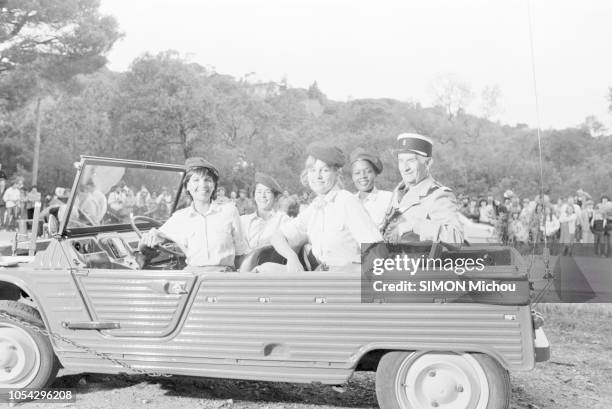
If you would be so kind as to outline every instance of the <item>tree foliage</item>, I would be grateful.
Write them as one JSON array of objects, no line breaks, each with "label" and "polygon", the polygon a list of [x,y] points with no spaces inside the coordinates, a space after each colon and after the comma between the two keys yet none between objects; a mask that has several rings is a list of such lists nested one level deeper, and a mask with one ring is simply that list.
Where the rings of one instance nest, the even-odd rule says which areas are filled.
[{"label": "tree foliage", "polygon": [[[156,55],[144,55],[134,61],[126,73],[116,73],[103,69],[91,74],[77,76],[75,92],[62,91],[46,100],[47,106],[43,127],[41,188],[47,192],[59,185],[70,185],[74,172],[72,164],[82,154],[182,163],[187,156],[200,155],[209,159],[219,167],[222,176],[221,183],[230,189],[250,186],[255,170],[272,174],[284,186],[294,192],[303,190],[298,178],[304,163],[306,146],[313,141],[323,140],[339,145],[347,155],[357,146],[363,146],[381,156],[385,169],[378,179],[381,188],[392,189],[400,179],[393,147],[396,136],[402,132],[417,132],[431,136],[435,140],[433,173],[435,177],[457,191],[475,195],[500,195],[508,188],[522,195],[534,196],[540,189],[540,171],[537,132],[525,126],[509,126],[454,110],[451,116],[445,107],[423,107],[416,103],[384,99],[364,99],[341,102],[322,98],[322,90],[292,88],[283,83],[253,84],[220,74],[184,60],[173,51]],[[542,132],[544,190],[554,196],[570,194],[580,187],[595,196],[611,190],[608,181],[612,179],[612,137],[603,135],[595,138],[583,127]],[[6,116],[0,124],[0,159],[8,172],[17,172],[16,162],[29,166],[29,147],[27,135],[33,127],[32,102]],[[345,170],[348,189],[352,187],[349,172]]]}]

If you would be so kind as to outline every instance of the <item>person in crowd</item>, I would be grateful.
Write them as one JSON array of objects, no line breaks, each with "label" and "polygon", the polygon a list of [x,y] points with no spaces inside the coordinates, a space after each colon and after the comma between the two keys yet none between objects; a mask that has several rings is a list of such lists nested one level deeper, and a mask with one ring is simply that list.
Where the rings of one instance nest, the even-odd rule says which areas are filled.
[{"label": "person in crowd", "polygon": [[565,213],[559,217],[560,229],[560,242],[564,247],[563,254],[571,254],[571,249],[575,242],[575,237],[577,229],[577,216],[575,212],[574,207],[570,202],[565,208]]},{"label": "person in crowd", "polygon": [[269,175],[259,172],[255,173],[255,184],[254,199],[256,206],[255,212],[245,215],[240,216],[241,225],[243,234],[246,241],[248,252],[271,244],[270,240],[273,234],[279,229],[281,225],[289,221],[289,216],[284,212],[278,209],[278,202],[281,195],[281,188],[277,181]]},{"label": "person in crowd", "polygon": [[32,189],[27,193],[26,198],[26,205],[27,219],[31,220],[34,216],[35,204],[37,202],[41,202],[42,196],[41,198],[41,193],[37,190],[37,186],[32,186]]},{"label": "person in crowd", "polygon": [[463,194],[460,194],[457,199],[458,201],[458,208],[459,212],[468,217],[468,209],[470,200],[468,196]]},{"label": "person in crowd", "polygon": [[165,219],[169,216],[173,205],[173,197],[166,186],[163,186],[161,193],[157,196],[156,201],[157,205],[156,214],[157,218]]},{"label": "person in crowd", "polygon": [[227,197],[226,195],[226,191],[225,187],[221,186],[219,186],[217,190],[217,193],[215,201],[218,205],[232,204],[236,202],[232,199]]},{"label": "person in crowd", "polygon": [[585,244],[594,244],[594,236],[590,228],[590,222],[593,216],[594,207],[594,203],[592,199],[586,199],[583,203],[583,208],[578,219],[578,224],[580,225],[581,235],[580,243]]},{"label": "person in crowd", "polygon": [[519,196],[515,195],[511,197],[510,201],[509,210],[509,214],[511,215],[514,213],[519,213],[522,209]]},{"label": "person in crowd", "polygon": [[123,187],[124,206],[123,213],[124,217],[129,217],[130,213],[132,213],[134,208],[136,204],[136,196],[132,188],[126,184]]},{"label": "person in crowd", "polygon": [[108,195],[108,200],[107,204],[111,211],[113,211],[117,218],[119,215],[123,209],[124,205],[124,195],[121,187],[118,183]]},{"label": "person in crowd", "polygon": [[19,190],[20,195],[19,206],[18,215],[18,219],[27,219],[27,193],[24,186],[23,183]]},{"label": "person in crowd", "polygon": [[430,138],[418,134],[404,133],[397,136],[397,149],[398,167],[402,177],[402,182],[394,189],[390,208],[386,215],[382,230],[385,240],[389,242],[439,240],[449,243],[463,243],[463,227],[458,216],[457,206],[455,197],[451,189],[440,184],[431,176],[433,142]]},{"label": "person in crowd", "polygon": [[529,230],[527,225],[524,220],[520,218],[520,214],[518,212],[514,212],[511,217],[508,228],[509,233],[509,242],[515,245],[527,243],[529,238]]},{"label": "person in crowd", "polygon": [[[84,225],[93,226],[101,224],[102,220],[106,214],[108,208],[108,204],[105,195],[96,186],[92,179],[79,185],[70,218],[70,222],[77,227]],[[113,220],[110,222],[118,222],[123,220]]]},{"label": "person in crowd", "polygon": [[143,234],[139,246],[153,247],[160,244],[165,240],[170,240],[178,244],[185,254],[188,268],[199,269],[203,268],[217,270],[221,267],[227,270],[234,270],[237,257],[246,253],[246,245],[243,238],[238,212],[235,206],[224,206],[215,202],[217,188],[219,180],[219,172],[211,163],[200,157],[187,158],[185,165],[185,174],[182,184],[191,201],[189,206],[177,211],[158,229],[154,228]]},{"label": "person in crowd", "polygon": [[592,199],[591,195],[583,190],[583,189],[579,188],[576,192],[575,201],[575,203],[579,205],[583,209],[585,205],[588,200],[592,200]]},{"label": "person in crowd", "polygon": [[305,168],[301,176],[302,183],[310,188],[316,196],[310,205],[287,223],[283,224],[280,229],[272,238],[271,242],[277,252],[287,260],[286,266],[270,263],[260,266],[262,271],[271,270],[284,270],[292,273],[304,270],[294,249],[308,242],[312,245],[311,255],[316,261],[317,268],[324,270],[328,267],[345,266],[360,262],[360,247],[362,243],[374,243],[382,240],[381,234],[358,198],[344,189],[341,170],[345,163],[344,155],[340,148],[322,143],[314,143],[308,146]]},{"label": "person in crowd", "polygon": [[489,195],[487,198],[487,209],[489,213],[489,218],[492,220],[496,219],[497,215],[497,207],[495,203],[494,197]]},{"label": "person in crowd", "polygon": [[524,222],[528,224],[529,218],[530,220],[531,214],[535,208],[535,202],[530,202],[530,201],[526,196],[522,201],[522,207],[520,211],[520,216],[519,216]]},{"label": "person in crowd", "polygon": [[570,196],[568,196],[566,200],[561,202],[562,203],[559,209],[559,215],[565,215],[566,213],[566,208],[569,206],[573,207],[574,211],[574,214],[578,215],[576,216],[578,217],[579,216],[581,211],[581,207],[576,203],[574,197]]},{"label": "person in crowd", "polygon": [[546,238],[549,243],[553,244],[557,242],[557,234],[559,230],[560,226],[559,220],[554,213],[552,206],[548,206],[544,208],[544,216],[542,224],[540,225],[540,229],[543,234]]},{"label": "person in crowd", "polygon": [[375,185],[375,179],[383,171],[383,164],[379,158],[359,146],[350,155],[350,161],[352,179],[357,191],[356,195],[365,207],[376,226],[381,227],[391,200],[392,192],[377,189]]},{"label": "person in crowd", "polygon": [[601,206],[602,215],[606,220],[605,232],[604,236],[605,246],[605,256],[609,258],[612,238],[612,202],[611,204],[608,195],[603,195],[600,202]]},{"label": "person in crowd", "polygon": [[480,219],[480,211],[477,200],[474,198],[470,198],[469,201],[468,206],[467,206],[464,214],[475,223],[478,223]]},{"label": "person in crowd", "polygon": [[23,186],[23,179],[21,178],[17,177],[11,186],[4,191],[2,198],[5,203],[6,211],[4,215],[4,222],[3,224],[5,228],[10,230],[15,229],[21,206],[21,190]]},{"label": "person in crowd", "polygon": [[144,214],[146,216],[155,218],[154,217],[156,216],[157,208],[157,192],[153,191],[146,201],[146,210]]},{"label": "person in crowd", "polygon": [[494,224],[494,218],[492,217],[493,213],[493,209],[492,206],[488,208],[487,200],[483,198],[479,201],[478,207],[479,213],[478,223]]},{"label": "person in crowd", "polygon": [[141,185],[141,189],[136,193],[135,202],[135,213],[139,215],[144,215],[147,211],[147,202],[151,196],[149,191],[145,185]]},{"label": "person in crowd", "polygon": [[607,257],[609,250],[608,241],[606,237],[607,220],[604,214],[601,210],[601,204],[598,204],[595,208],[593,214],[590,224],[592,232],[594,236],[594,252],[596,256],[600,256]]},{"label": "person in crowd", "polygon": [[253,201],[248,197],[247,193],[247,189],[241,188],[238,193],[239,197],[236,201],[236,206],[238,209],[238,211],[241,216],[247,214],[252,213],[255,209],[255,205]]},{"label": "person in crowd", "polygon": [[[6,182],[7,178],[8,179],[7,175],[2,169],[2,163],[0,163],[0,181],[2,181]],[[1,191],[0,191],[1,194],[3,192]],[[2,187],[1,185],[0,187]]]},{"label": "person in crowd", "polygon": [[543,233],[540,228],[544,222],[544,207],[541,202],[537,202],[533,212],[530,216],[529,224],[530,236],[530,242],[535,243],[539,242],[543,240]]},{"label": "person in crowd", "polygon": [[6,205],[3,199],[3,195],[7,186],[7,177],[6,173],[2,170],[2,165],[0,162],[0,229],[3,228],[4,224],[4,217],[6,210]]}]

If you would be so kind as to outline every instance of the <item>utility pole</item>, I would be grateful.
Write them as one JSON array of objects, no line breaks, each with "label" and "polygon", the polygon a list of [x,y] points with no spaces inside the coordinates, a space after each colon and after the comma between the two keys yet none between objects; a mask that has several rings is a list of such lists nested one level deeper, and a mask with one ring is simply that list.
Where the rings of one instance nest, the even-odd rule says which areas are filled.
[{"label": "utility pole", "polygon": [[42,98],[38,95],[36,105],[36,123],[35,134],[34,153],[32,173],[32,186],[37,186],[37,180],[39,164],[40,149],[41,137],[41,123],[42,119],[41,110],[41,100]]}]

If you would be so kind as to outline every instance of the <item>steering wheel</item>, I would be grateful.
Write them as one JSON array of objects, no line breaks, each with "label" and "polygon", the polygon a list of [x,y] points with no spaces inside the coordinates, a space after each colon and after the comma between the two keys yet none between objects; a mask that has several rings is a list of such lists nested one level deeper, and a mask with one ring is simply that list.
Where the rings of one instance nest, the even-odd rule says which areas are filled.
[{"label": "steering wheel", "polygon": [[[161,251],[178,257],[185,258],[186,256],[184,253],[175,242],[169,240],[164,243],[156,245],[154,248]],[[156,227],[160,227],[162,223],[152,218],[146,216],[136,215],[137,216],[131,215],[130,218],[130,223],[133,230],[140,239],[143,234],[141,230],[137,227],[136,222],[138,221],[151,223]]]}]

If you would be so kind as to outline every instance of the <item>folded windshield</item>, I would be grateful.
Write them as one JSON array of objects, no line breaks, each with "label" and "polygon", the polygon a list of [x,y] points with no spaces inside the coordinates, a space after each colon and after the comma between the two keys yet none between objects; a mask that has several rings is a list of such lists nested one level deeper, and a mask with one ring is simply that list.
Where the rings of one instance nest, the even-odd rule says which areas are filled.
[{"label": "folded windshield", "polygon": [[129,224],[131,216],[147,216],[161,222],[167,219],[171,214],[178,195],[183,174],[182,169],[176,167],[172,168],[165,168],[161,166],[144,166],[137,163],[123,164],[119,163],[101,164],[97,161],[89,161],[85,159],[82,163],[81,171],[78,177],[78,183],[72,197],[72,207],[69,202],[63,211],[70,209],[66,230],[73,230],[84,228],[90,229],[110,225]]}]

